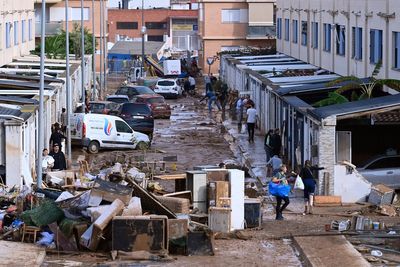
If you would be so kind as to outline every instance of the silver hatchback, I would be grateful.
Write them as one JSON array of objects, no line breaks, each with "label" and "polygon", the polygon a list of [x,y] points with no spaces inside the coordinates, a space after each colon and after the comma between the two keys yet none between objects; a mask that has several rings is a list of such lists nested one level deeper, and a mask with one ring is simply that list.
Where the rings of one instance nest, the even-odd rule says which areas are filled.
[{"label": "silver hatchback", "polygon": [[400,155],[382,155],[373,158],[366,163],[363,167],[357,168],[358,172],[367,180],[373,184],[384,184],[392,188],[400,189]]}]

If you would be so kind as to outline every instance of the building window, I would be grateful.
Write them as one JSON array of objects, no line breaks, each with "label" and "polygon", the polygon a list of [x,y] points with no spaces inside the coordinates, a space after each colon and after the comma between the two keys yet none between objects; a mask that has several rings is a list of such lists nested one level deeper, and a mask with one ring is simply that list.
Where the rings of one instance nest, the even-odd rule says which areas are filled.
[{"label": "building window", "polygon": [[147,39],[148,41],[152,41],[163,42],[164,40],[164,36],[162,35],[148,35]]},{"label": "building window", "polygon": [[312,25],[312,47],[316,49],[318,48],[318,37],[319,39],[318,32],[318,22],[312,22],[311,27]]},{"label": "building window", "polygon": [[10,48],[11,46],[11,23],[9,23],[7,22],[5,27],[6,35],[6,48]]},{"label": "building window", "polygon": [[116,28],[119,30],[124,29],[138,29],[138,23],[136,22],[117,22],[116,24]]},{"label": "building window", "polygon": [[30,41],[31,41],[33,37],[32,26],[32,19],[29,19],[28,24],[28,36]]},{"label": "building window", "polygon": [[345,26],[341,25],[337,25],[336,28],[336,52],[338,55],[345,56]]},{"label": "building window", "polygon": [[325,23],[323,24],[324,34],[324,43],[323,50],[327,52],[330,52],[331,50],[331,31],[332,27],[331,24],[327,23]]},{"label": "building window", "polygon": [[280,39],[282,38],[282,20],[281,18],[277,18],[277,38]]},{"label": "building window", "polygon": [[370,32],[370,63],[375,64],[382,60],[383,39],[383,31],[381,30],[371,29]]},{"label": "building window", "polygon": [[248,10],[246,9],[222,9],[221,12],[221,19],[222,23],[244,23],[248,22]]},{"label": "building window", "polygon": [[306,21],[302,21],[301,26],[301,43],[303,46],[307,46],[308,24]]},{"label": "building window", "polygon": [[352,30],[352,57],[356,60],[362,60],[362,28],[358,27],[353,27]]},{"label": "building window", "polygon": [[[81,8],[79,7],[75,7],[71,8],[71,20],[74,21],[80,21],[81,19]],[[90,9],[88,8],[83,8],[83,19],[84,21],[88,21],[89,19],[89,15]]]},{"label": "building window", "polygon": [[14,29],[14,45],[18,45],[19,40],[18,35],[18,23],[19,25],[18,21],[14,21],[14,27],[13,25]]},{"label": "building window", "polygon": [[297,20],[293,20],[292,23],[292,41],[293,43],[297,43],[298,41],[298,22]]},{"label": "building window", "polygon": [[26,42],[26,36],[25,38],[26,32],[25,34],[26,30],[26,20],[22,20],[21,27],[22,28],[21,31],[21,39],[22,43]]},{"label": "building window", "polygon": [[275,37],[275,27],[273,26],[249,26],[248,29],[248,35],[251,36],[260,36]]},{"label": "building window", "polygon": [[394,61],[393,67],[397,69],[400,69],[400,32],[393,32],[393,39],[394,54],[393,52],[394,57]]},{"label": "building window", "polygon": [[145,25],[147,29],[167,29],[167,23],[165,22],[146,22]]},{"label": "building window", "polygon": [[285,41],[289,41],[290,32],[289,28],[290,30],[290,26],[289,19],[285,19]]}]

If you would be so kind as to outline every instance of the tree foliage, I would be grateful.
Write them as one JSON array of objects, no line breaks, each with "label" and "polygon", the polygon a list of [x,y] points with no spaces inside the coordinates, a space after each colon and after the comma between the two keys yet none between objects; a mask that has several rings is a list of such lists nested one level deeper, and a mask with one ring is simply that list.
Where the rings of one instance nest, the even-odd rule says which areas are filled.
[{"label": "tree foliage", "polygon": [[[45,53],[47,58],[52,59],[64,59],[66,56],[66,33],[63,29],[59,34],[52,36],[46,37],[45,42]],[[69,49],[71,54],[74,54],[76,59],[80,58],[81,54],[81,27],[79,23],[74,23],[73,27],[69,34]],[[84,30],[84,34],[85,54],[93,54],[93,45],[92,38],[93,36],[85,26]],[[41,47],[39,43],[36,47],[33,54],[39,55]]]},{"label": "tree foliage", "polygon": [[329,94],[327,99],[324,99],[313,104],[313,105],[318,107],[335,104],[339,104],[345,102],[350,102],[343,94],[351,91],[350,101],[355,101],[372,98],[375,90],[380,89],[384,86],[387,86],[397,91],[400,91],[400,80],[392,79],[378,79],[377,76],[380,71],[382,66],[382,62],[380,60],[376,65],[370,77],[365,81],[357,77],[353,76],[348,76],[340,77],[326,84],[326,86],[329,87],[338,86],[336,85],[345,84],[340,87],[334,92]]}]

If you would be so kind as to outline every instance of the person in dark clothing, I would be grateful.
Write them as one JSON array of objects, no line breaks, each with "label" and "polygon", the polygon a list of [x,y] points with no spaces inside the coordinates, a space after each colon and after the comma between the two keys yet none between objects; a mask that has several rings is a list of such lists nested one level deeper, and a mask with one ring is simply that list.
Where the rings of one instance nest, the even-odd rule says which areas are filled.
[{"label": "person in dark clothing", "polygon": [[[288,196],[276,196],[277,203],[276,206],[276,220],[284,220],[284,218],[282,214],[285,208],[289,205],[290,201]],[[273,177],[272,182],[281,184],[288,185],[288,182],[286,178],[287,167],[284,164],[280,166],[280,171]],[[283,200],[284,204],[282,206],[282,202]]]},{"label": "person in dark clothing", "polygon": [[313,199],[315,191],[316,183],[313,173],[313,171],[315,171],[325,169],[316,166],[312,166],[310,160],[306,160],[304,166],[301,171],[300,173],[300,177],[301,177],[304,184],[304,191],[305,209],[303,214],[312,214],[313,204]]},{"label": "person in dark clothing", "polygon": [[61,151],[58,143],[55,143],[53,146],[53,151],[49,154],[54,160],[54,164],[52,168],[52,170],[65,170],[66,168],[66,161],[64,153]]},{"label": "person in dark clothing", "polygon": [[271,139],[273,134],[273,130],[269,130],[265,136],[264,143],[264,147],[266,154],[266,162],[268,162],[272,156],[272,152]]},{"label": "person in dark clothing", "polygon": [[66,138],[62,133],[60,127],[61,126],[57,123],[55,123],[54,126],[54,128],[50,138],[49,144],[50,146],[48,147],[54,147],[54,144],[58,144],[61,151],[62,145],[62,139],[66,139]]},{"label": "person in dark clothing", "polygon": [[185,79],[184,83],[184,87],[185,97],[188,93],[189,95],[190,88],[191,90],[191,86],[189,80],[190,79]]},{"label": "person in dark clothing", "polygon": [[275,129],[274,133],[271,137],[271,144],[273,155],[278,155],[278,157],[281,153],[281,149],[282,143],[281,137],[279,131],[279,129]]}]

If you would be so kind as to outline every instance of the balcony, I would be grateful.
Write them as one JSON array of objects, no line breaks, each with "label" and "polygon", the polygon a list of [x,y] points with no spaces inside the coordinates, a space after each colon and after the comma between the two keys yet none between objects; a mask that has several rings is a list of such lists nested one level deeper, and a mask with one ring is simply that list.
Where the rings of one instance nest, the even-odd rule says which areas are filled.
[{"label": "balcony", "polygon": [[[56,34],[60,33],[63,28],[63,24],[60,22],[46,22],[45,27],[45,35],[48,36],[56,35]],[[36,22],[35,25],[35,37],[40,37],[41,33],[41,24],[40,22]]]},{"label": "balcony", "polygon": [[[52,4],[61,2],[64,0],[46,0],[46,4]],[[41,4],[42,2],[42,0],[35,0],[34,3]]]},{"label": "balcony", "polygon": [[246,39],[275,39],[276,37],[276,30],[275,26],[248,26],[247,36]]}]

